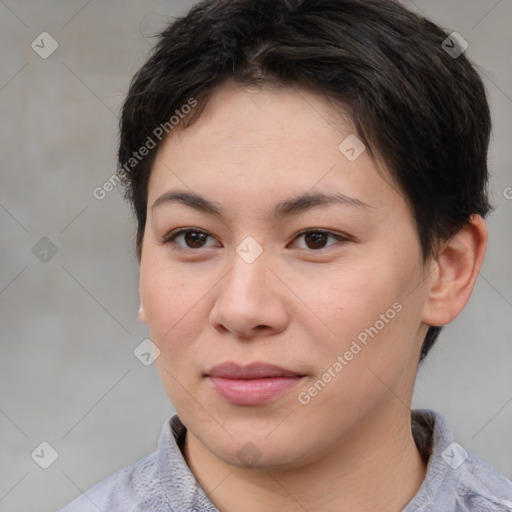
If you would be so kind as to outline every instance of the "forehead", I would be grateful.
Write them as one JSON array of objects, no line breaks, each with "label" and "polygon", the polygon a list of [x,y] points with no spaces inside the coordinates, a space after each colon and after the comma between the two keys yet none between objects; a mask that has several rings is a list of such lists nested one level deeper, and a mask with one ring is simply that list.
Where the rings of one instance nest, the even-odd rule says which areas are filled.
[{"label": "forehead", "polygon": [[388,200],[389,188],[396,193],[388,172],[380,160],[374,161],[356,134],[347,111],[333,106],[332,101],[309,91],[284,86],[269,88],[241,87],[228,82],[213,92],[204,110],[191,126],[171,133],[159,150],[154,163],[150,180],[148,207],[168,188],[195,189],[229,195],[252,192],[263,198],[280,194],[284,197],[312,192],[341,193],[367,203]]},{"label": "forehead", "polygon": [[[249,149],[253,145],[265,144],[270,148],[278,146],[283,139],[288,142],[309,140],[311,144],[293,147],[294,152],[299,155],[303,150],[311,150],[310,145],[324,144],[328,146],[332,146],[332,131],[337,132],[336,140],[345,132],[354,133],[354,129],[348,107],[336,103],[329,98],[298,87],[280,85],[242,86],[231,81],[227,81],[215,89],[206,102],[204,110],[191,126],[178,132],[178,137],[189,134],[205,137],[205,143],[211,140],[220,139],[233,150],[237,143],[240,148]],[[280,150],[293,149],[287,146]]]}]

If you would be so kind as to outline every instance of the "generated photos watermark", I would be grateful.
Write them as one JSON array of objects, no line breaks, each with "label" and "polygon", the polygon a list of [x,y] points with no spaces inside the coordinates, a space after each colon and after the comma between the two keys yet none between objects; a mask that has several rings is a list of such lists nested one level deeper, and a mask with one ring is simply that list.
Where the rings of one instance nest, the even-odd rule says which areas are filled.
[{"label": "generated photos watermark", "polygon": [[153,130],[152,135],[149,135],[143,145],[136,151],[132,155],[122,167],[100,186],[96,187],[93,191],[93,196],[98,200],[103,200],[109,192],[111,192],[116,186],[120,184],[122,179],[140,162],[150,153],[150,150],[154,149],[160,141],[174,129],[191,111],[198,103],[196,99],[192,97],[179,108],[175,110],[175,114],[171,116],[167,122],[161,124]]},{"label": "generated photos watermark", "polygon": [[402,311],[403,307],[399,302],[395,302],[385,313],[380,314],[379,319],[371,326],[364,329],[353,339],[349,349],[344,352],[343,355],[338,355],[336,359],[333,363],[322,375],[317,381],[306,390],[299,393],[297,397],[300,404],[305,405],[309,404],[313,398],[317,396],[363,349],[368,345],[369,340],[374,338]]}]

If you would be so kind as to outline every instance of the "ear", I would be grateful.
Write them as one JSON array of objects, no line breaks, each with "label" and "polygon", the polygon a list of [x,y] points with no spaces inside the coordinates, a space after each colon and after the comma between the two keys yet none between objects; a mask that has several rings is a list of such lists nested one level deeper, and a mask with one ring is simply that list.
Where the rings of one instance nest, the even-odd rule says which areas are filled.
[{"label": "ear", "polygon": [[488,235],[485,223],[481,216],[474,214],[468,224],[459,231],[448,241],[444,243],[438,255],[432,262],[427,280],[426,295],[422,318],[423,323],[432,326],[441,326],[450,322],[458,316],[469,300],[484,259]]},{"label": "ear", "polygon": [[[140,299],[139,318],[142,322],[146,324],[148,323],[147,318],[147,317],[143,304],[141,297]],[[139,298],[140,296],[140,288],[139,290]]]}]

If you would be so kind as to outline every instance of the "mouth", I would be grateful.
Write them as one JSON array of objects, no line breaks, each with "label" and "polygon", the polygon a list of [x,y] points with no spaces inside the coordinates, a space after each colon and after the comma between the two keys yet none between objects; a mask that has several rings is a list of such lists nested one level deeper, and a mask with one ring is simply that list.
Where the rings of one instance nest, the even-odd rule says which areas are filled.
[{"label": "mouth", "polygon": [[263,363],[253,363],[244,367],[232,362],[228,362],[215,366],[205,374],[206,379],[217,393],[224,399],[234,405],[259,405],[269,402],[285,392],[290,390],[301,382],[305,375],[291,370],[285,369],[275,365]]}]

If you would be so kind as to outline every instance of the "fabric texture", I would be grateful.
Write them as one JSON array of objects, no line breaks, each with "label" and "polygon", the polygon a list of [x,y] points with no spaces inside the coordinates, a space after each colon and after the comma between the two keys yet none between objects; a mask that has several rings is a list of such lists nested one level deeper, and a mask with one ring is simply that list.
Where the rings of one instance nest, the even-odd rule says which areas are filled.
[{"label": "fabric texture", "polygon": [[[512,512],[512,482],[484,461],[454,442],[447,420],[441,413],[425,409],[411,410],[412,431],[417,446],[425,461],[428,461],[426,477],[415,496],[401,512]],[[220,512],[210,501],[190,470],[180,450],[187,431],[178,416],[174,415],[164,423],[156,452],[111,475],[82,494],[60,511],[63,512],[161,512]]]}]

